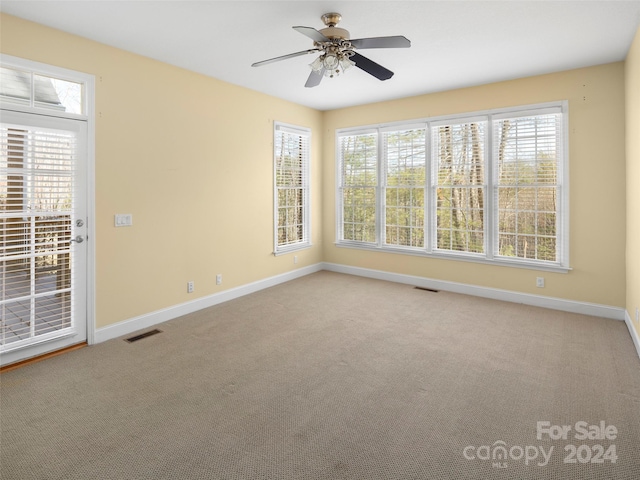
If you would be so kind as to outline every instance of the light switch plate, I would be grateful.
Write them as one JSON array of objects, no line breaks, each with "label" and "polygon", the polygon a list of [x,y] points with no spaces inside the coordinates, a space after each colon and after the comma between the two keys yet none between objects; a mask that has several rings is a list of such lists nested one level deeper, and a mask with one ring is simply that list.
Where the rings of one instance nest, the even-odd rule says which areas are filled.
[{"label": "light switch plate", "polygon": [[132,214],[115,214],[115,227],[131,226],[132,224]]}]

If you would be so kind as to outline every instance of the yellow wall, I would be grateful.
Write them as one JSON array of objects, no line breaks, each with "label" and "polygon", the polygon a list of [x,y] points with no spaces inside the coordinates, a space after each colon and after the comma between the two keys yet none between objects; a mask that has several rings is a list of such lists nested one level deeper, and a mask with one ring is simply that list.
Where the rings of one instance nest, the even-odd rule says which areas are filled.
[{"label": "yellow wall", "polygon": [[626,309],[632,320],[636,333],[640,336],[640,322],[635,320],[636,309],[640,307],[640,29],[639,29],[626,60],[626,143],[627,165],[626,177],[627,185],[627,243],[626,247],[627,263],[626,276],[627,288]]},{"label": "yellow wall", "polygon": [[[97,328],[321,261],[330,262],[619,307],[639,305],[640,272],[638,247],[628,247],[636,266],[629,269],[629,290],[625,291],[625,206],[629,207],[630,229],[638,232],[639,201],[636,192],[625,197],[625,168],[638,179],[640,160],[637,135],[627,146],[636,148],[625,166],[625,66],[623,62],[328,112],[319,112],[10,16],[1,15],[0,51],[7,54],[96,75],[96,250]],[[544,102],[568,99],[570,124],[570,256],[572,272],[565,274],[363,251],[335,247],[335,129],[346,127]],[[300,262],[294,267],[292,255],[272,256],[272,125],[274,120],[312,128],[312,236],[314,247],[297,253]],[[637,86],[640,63],[637,38],[626,72]],[[134,225],[130,228],[114,228],[114,213],[133,213]],[[545,276],[546,288],[535,288],[535,276]],[[186,294],[186,281],[195,280],[196,293]],[[215,286],[215,273],[223,273],[223,285]],[[637,107],[630,121],[640,123]]]},{"label": "yellow wall", "polygon": [[[324,261],[430,278],[620,307],[625,306],[625,146],[624,63],[611,64],[457,90],[326,112],[324,124],[324,193],[323,197]],[[552,273],[533,270],[341,248],[335,246],[335,130],[340,128],[546,102],[567,99],[569,104],[570,211],[570,273]],[[546,288],[535,288],[536,276],[546,277]]]},{"label": "yellow wall", "polygon": [[[322,117],[320,112],[13,17],[2,14],[0,43],[2,53],[92,74],[96,76],[96,310],[96,326],[100,327],[312,264],[321,262],[320,170],[321,148],[320,136]],[[274,120],[312,128],[312,232],[313,248],[297,252],[298,264],[294,267],[292,254],[273,257],[272,129]],[[133,213],[133,227],[114,228],[114,213]],[[186,282],[195,281],[195,293],[186,294]],[[216,273],[223,274],[223,285],[215,286]]]}]

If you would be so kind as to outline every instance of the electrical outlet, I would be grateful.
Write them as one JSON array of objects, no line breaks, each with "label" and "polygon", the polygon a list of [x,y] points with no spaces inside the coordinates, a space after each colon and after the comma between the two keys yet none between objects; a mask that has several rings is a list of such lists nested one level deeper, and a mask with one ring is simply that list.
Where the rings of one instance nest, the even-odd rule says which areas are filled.
[{"label": "electrical outlet", "polygon": [[194,289],[194,283],[193,281],[189,281],[187,285],[187,293],[193,293]]},{"label": "electrical outlet", "polygon": [[293,259],[293,263],[296,264],[298,263],[298,259],[297,255],[294,255]]},{"label": "electrical outlet", "polygon": [[217,274],[216,277],[216,284],[219,285],[222,283],[222,274]]},{"label": "electrical outlet", "polygon": [[543,288],[545,285],[545,281],[544,277],[537,277],[536,280],[536,287],[541,288]]}]

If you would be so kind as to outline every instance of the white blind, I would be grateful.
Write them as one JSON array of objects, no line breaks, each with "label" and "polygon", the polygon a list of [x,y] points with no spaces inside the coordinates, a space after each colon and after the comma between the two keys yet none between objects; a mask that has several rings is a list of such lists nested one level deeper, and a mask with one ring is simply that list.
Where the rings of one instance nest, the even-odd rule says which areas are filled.
[{"label": "white blind", "polygon": [[289,246],[309,243],[309,200],[309,131],[301,129],[297,129],[276,123],[274,144],[275,148],[274,160],[275,192],[275,221],[276,235],[275,246],[276,252]]},{"label": "white blind", "polygon": [[22,342],[28,342],[36,338],[59,334],[61,330],[72,327],[71,277],[72,273],[70,242],[74,203],[74,174],[77,151],[77,138],[75,133],[1,124],[0,129],[0,310],[2,321],[0,339],[1,346]]},{"label": "white blind", "polygon": [[496,189],[498,216],[496,242],[496,249],[499,256],[554,262],[559,261],[558,231],[560,192],[559,178],[562,150],[559,146],[562,122],[560,112],[503,119],[496,121],[494,131],[495,139],[494,143],[497,150]]},{"label": "white blind", "polygon": [[434,250],[473,253],[484,253],[485,249],[484,226],[485,206],[485,148],[484,143],[486,122],[479,122],[442,125],[433,128],[432,133],[434,165],[432,178],[432,196],[435,209],[434,228],[435,235]]},{"label": "white blind", "polygon": [[383,149],[385,157],[385,187],[384,206],[385,244],[412,247],[425,247],[425,190],[426,168],[426,132],[425,128],[386,132],[382,133]]}]

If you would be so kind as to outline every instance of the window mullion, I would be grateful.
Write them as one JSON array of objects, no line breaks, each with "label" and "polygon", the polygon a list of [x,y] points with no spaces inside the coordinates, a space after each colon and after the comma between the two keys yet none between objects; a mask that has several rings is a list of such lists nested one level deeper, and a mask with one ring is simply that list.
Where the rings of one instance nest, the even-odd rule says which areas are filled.
[{"label": "window mullion", "polygon": [[337,166],[335,174],[335,181],[337,186],[335,194],[335,200],[337,208],[336,211],[336,242],[340,242],[344,240],[343,226],[344,218],[344,201],[343,188],[344,181],[343,168],[344,161],[342,151],[342,138],[336,135],[335,146],[335,157],[337,160]]},{"label": "window mullion", "polygon": [[557,231],[560,236],[560,241],[556,246],[560,248],[558,260],[561,264],[567,266],[569,265],[569,226],[568,222],[569,216],[569,197],[568,168],[568,150],[569,146],[568,133],[568,115],[565,104],[562,109],[562,113],[561,117],[557,118],[556,126],[557,130],[556,143],[556,151],[559,152],[560,158],[557,164],[557,173],[558,199],[559,205],[557,217]]},{"label": "window mullion", "polygon": [[34,76],[33,72],[29,72],[30,86],[30,102],[29,106],[33,108],[35,107],[35,87]]},{"label": "window mullion", "polygon": [[302,194],[304,203],[303,208],[303,230],[304,242],[311,242],[311,195],[310,172],[310,141],[309,137],[303,137],[304,142],[303,155],[302,178],[303,190]]},{"label": "window mullion", "polygon": [[376,205],[376,234],[377,246],[381,248],[384,244],[386,235],[386,219],[385,214],[386,200],[386,141],[384,133],[377,129],[377,156],[378,160],[377,165]]},{"label": "window mullion", "polygon": [[434,225],[436,221],[436,212],[435,189],[433,184],[432,173],[435,169],[432,164],[433,159],[437,158],[433,151],[434,146],[432,125],[428,124],[425,130],[426,137],[425,142],[426,147],[425,156],[426,154],[425,165],[426,170],[425,175],[425,249],[430,254],[433,250],[433,243]]},{"label": "window mullion", "polygon": [[485,140],[486,144],[485,153],[485,193],[484,197],[485,201],[484,222],[485,246],[485,252],[486,258],[491,260],[494,258],[495,242],[497,235],[496,229],[498,224],[498,211],[495,205],[496,191],[494,187],[495,180],[494,173],[494,162],[497,157],[494,147],[494,124],[492,116],[489,116],[487,120],[487,129],[485,133]]}]

